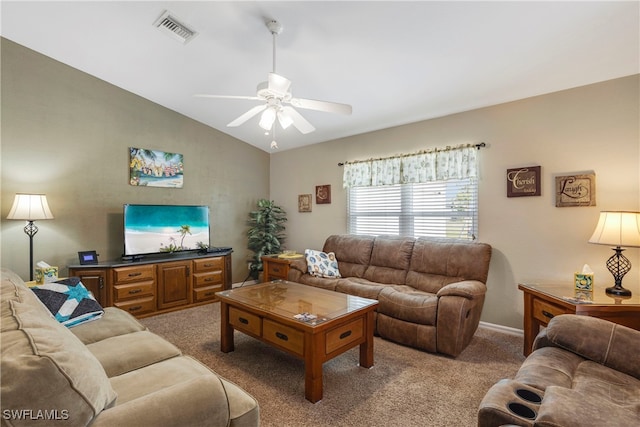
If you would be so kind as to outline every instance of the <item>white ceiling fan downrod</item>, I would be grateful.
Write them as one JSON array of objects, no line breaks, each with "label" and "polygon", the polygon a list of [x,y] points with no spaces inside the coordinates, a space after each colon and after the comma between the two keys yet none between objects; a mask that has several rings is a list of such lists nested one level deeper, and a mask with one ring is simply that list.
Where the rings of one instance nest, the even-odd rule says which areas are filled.
[{"label": "white ceiling fan downrod", "polygon": [[276,39],[277,35],[281,34],[283,30],[282,26],[279,22],[275,20],[270,20],[272,21],[267,22],[267,26],[272,35],[273,44],[272,51],[272,64],[273,62],[272,72],[276,74]]}]

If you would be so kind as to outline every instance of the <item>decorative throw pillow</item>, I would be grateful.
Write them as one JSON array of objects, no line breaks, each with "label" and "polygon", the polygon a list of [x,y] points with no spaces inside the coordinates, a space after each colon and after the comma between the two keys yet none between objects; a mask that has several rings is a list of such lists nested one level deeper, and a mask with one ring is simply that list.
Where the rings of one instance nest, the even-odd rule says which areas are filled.
[{"label": "decorative throw pillow", "polygon": [[78,277],[72,277],[67,279],[32,287],[31,289],[59,322],[67,327],[71,327],[100,318],[104,313],[102,306],[97,302],[91,292],[87,290]]},{"label": "decorative throw pillow", "polygon": [[339,278],[341,277],[338,266],[338,263],[335,256],[335,253],[331,252],[327,253],[321,251],[306,249],[305,252],[305,256],[307,263],[309,275],[328,278]]}]

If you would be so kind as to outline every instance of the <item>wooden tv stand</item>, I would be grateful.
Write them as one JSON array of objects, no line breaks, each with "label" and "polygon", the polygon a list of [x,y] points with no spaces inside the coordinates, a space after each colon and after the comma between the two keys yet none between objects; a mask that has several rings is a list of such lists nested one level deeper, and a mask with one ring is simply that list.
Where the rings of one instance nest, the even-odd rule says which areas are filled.
[{"label": "wooden tv stand", "polygon": [[232,273],[231,255],[232,249],[221,253],[201,254],[191,253],[187,255],[177,254],[171,256],[147,258],[137,261],[118,261],[87,265],[69,265],[69,276],[79,276],[85,286],[91,291],[102,306],[114,306],[122,309],[139,318],[219,301],[214,294],[219,291],[231,289]]}]

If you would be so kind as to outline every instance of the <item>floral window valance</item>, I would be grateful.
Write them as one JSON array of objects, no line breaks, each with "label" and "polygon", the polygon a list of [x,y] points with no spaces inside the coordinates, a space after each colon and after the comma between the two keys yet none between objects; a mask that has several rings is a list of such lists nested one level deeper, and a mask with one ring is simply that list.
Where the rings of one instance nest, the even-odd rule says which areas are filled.
[{"label": "floral window valance", "polygon": [[477,177],[478,172],[477,159],[477,146],[472,144],[455,147],[449,147],[411,154],[378,159],[371,159],[362,161],[344,162],[343,188],[366,186],[375,186],[440,181],[452,179],[463,179]]}]

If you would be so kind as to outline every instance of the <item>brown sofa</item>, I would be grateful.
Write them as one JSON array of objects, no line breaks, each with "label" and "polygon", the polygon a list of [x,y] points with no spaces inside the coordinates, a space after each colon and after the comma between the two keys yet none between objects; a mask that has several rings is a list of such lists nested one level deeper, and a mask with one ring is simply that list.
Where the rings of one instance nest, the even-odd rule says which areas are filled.
[{"label": "brown sofa", "polygon": [[378,300],[376,319],[376,333],[381,337],[403,344],[431,352],[435,352],[457,357],[470,342],[478,326],[486,291],[486,284],[492,247],[487,244],[474,242],[388,236],[332,235],[324,242],[323,253],[334,252],[341,278],[328,278],[309,275],[305,258],[291,262],[288,280],[354,295]]},{"label": "brown sofa", "polygon": [[480,405],[478,416],[478,427],[494,427],[506,425],[559,427],[563,426],[598,427],[640,426],[640,332],[599,318],[576,315],[561,315],[553,318],[546,329],[539,334],[534,342],[533,351],[524,362],[513,380],[506,379],[497,383],[488,391]]},{"label": "brown sofa", "polygon": [[109,306],[100,319],[69,328],[60,324],[36,296],[14,272],[2,269],[0,301],[1,307],[1,398],[0,423],[4,426],[155,426],[259,426],[259,408],[255,399],[236,385],[222,378],[196,360],[182,354],[178,348],[148,330],[127,312]]}]

